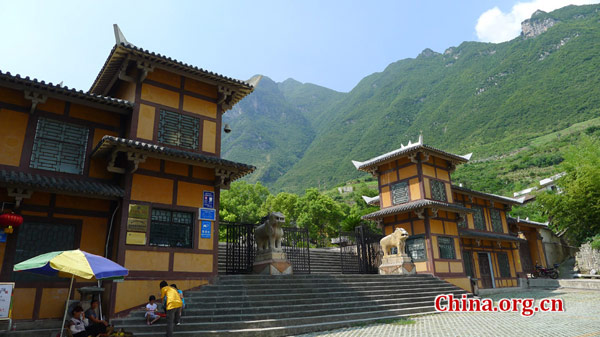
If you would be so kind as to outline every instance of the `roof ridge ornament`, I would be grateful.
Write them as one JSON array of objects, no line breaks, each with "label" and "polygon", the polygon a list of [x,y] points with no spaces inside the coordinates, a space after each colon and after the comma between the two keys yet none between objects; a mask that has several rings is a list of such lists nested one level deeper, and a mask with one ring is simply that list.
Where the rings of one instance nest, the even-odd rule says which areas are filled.
[{"label": "roof ridge ornament", "polygon": [[118,45],[123,44],[127,46],[134,46],[134,45],[127,41],[119,27],[118,24],[113,24],[114,31],[116,43]]}]

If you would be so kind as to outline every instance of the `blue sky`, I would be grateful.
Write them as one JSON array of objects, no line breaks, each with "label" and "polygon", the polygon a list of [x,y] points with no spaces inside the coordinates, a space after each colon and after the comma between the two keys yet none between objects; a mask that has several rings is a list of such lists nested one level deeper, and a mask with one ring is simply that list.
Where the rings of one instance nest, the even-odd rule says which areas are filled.
[{"label": "blue sky", "polygon": [[0,1],[0,70],[30,76],[87,91],[114,44],[113,23],[118,23],[128,41],[136,45],[218,73],[245,80],[256,74],[263,74],[277,81],[293,78],[302,82],[309,82],[341,91],[350,91],[364,76],[383,70],[388,64],[401,59],[415,57],[426,47],[441,52],[464,41],[505,41],[518,35],[521,21],[538,8],[550,10],[572,3],[591,3],[600,1],[586,0],[527,0],[519,2],[513,0],[415,1],[312,1],[260,0],[244,1],[33,1]]}]

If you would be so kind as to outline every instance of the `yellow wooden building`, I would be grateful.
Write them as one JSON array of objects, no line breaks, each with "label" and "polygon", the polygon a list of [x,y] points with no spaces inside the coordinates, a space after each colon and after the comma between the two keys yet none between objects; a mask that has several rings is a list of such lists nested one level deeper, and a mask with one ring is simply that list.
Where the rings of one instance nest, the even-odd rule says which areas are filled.
[{"label": "yellow wooden building", "polygon": [[387,235],[397,227],[405,228],[411,236],[406,243],[407,252],[413,258],[417,272],[433,274],[466,290],[473,291],[472,278],[480,288],[512,287],[518,285],[518,279],[531,271],[522,267],[520,254],[525,246],[535,256],[543,256],[543,247],[536,236],[524,228],[524,224],[511,224],[507,215],[513,205],[522,203],[521,200],[471,190],[452,183],[451,174],[457,165],[468,161],[472,155],[460,156],[425,145],[421,135],[417,143],[411,143],[398,149],[363,162],[352,161],[356,168],[372,174],[378,178],[379,196],[375,198],[364,198],[367,202],[381,206],[379,211],[364,215],[363,219],[378,221]]},{"label": "yellow wooden building", "polygon": [[[253,171],[255,167],[220,159],[222,115],[245,96],[252,92],[257,78],[247,82],[226,77],[140,48],[128,42],[115,24],[116,43],[89,91],[85,92],[0,71],[0,200],[4,207],[22,215],[25,222],[0,244],[1,281],[15,281],[13,319],[41,319],[62,317],[68,285],[64,279],[11,272],[14,264],[44,252],[77,248],[112,259],[130,270],[129,276],[121,283],[104,282],[104,303],[108,303],[107,313],[112,317],[142,305],[150,294],[158,294],[160,281],[165,279],[185,290],[211,282],[217,274],[218,213],[219,191],[235,180]],[[77,279],[74,288],[96,284]]]}]

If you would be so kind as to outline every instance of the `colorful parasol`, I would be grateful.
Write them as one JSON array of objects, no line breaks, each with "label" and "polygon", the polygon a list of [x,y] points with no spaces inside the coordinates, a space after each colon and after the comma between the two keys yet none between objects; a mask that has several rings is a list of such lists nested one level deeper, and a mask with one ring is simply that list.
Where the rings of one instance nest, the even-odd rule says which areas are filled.
[{"label": "colorful parasol", "polygon": [[[71,281],[68,296],[70,296],[72,289],[74,277],[80,277],[86,279],[94,279],[98,280],[105,279],[121,279],[128,274],[128,270],[116,263],[103,257],[85,252],[78,249],[76,250],[50,252],[32,258],[22,262],[14,266],[13,270],[17,272],[25,271],[50,276],[70,277]],[[63,327],[67,317],[68,298],[63,319]],[[60,337],[62,337],[65,329],[61,329]]]}]

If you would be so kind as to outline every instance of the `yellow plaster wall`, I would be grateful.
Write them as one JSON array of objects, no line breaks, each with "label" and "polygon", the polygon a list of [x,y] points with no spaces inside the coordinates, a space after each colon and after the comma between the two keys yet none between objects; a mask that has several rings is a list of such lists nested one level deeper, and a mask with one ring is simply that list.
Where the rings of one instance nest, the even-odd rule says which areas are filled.
[{"label": "yellow plaster wall", "polygon": [[41,110],[55,113],[61,115],[63,115],[65,110],[65,102],[63,101],[52,98],[48,98],[45,103],[41,103],[37,105],[36,110],[38,109]]},{"label": "yellow plaster wall", "polygon": [[31,106],[31,101],[24,99],[24,91],[16,90],[0,87],[0,102],[4,102],[24,107],[28,107]]},{"label": "yellow plaster wall", "polygon": [[68,288],[44,288],[42,292],[41,302],[39,312],[39,319],[58,318],[62,318],[64,314],[64,307],[65,301],[68,295]]},{"label": "yellow plaster wall", "polygon": [[14,166],[19,166],[25,138],[25,134],[29,118],[28,114],[6,109],[0,109],[0,164]]},{"label": "yellow plaster wall", "polygon": [[184,86],[185,90],[189,91],[206,96],[212,98],[218,98],[217,87],[212,85],[188,78],[186,78]]},{"label": "yellow plaster wall", "polygon": [[178,183],[178,187],[177,204],[181,206],[196,207],[201,207],[203,204],[203,191],[214,191],[214,187],[210,186],[191,183],[180,181]]},{"label": "yellow plaster wall", "polygon": [[421,194],[419,181],[418,178],[414,178],[409,180],[410,190],[411,201],[417,200],[422,198]]},{"label": "yellow plaster wall", "polygon": [[126,250],[125,257],[125,267],[130,270],[161,271],[169,271],[169,252],[141,251],[143,250]]},{"label": "yellow plaster wall", "polygon": [[204,120],[203,124],[202,145],[202,151],[212,153],[216,153],[216,145],[217,141],[216,136],[216,123],[208,120]]},{"label": "yellow plaster wall", "polygon": [[424,178],[423,180],[424,186],[425,198],[430,199],[431,199],[431,195],[430,182],[428,178]]},{"label": "yellow plaster wall", "polygon": [[[12,319],[30,319],[33,317],[33,313],[36,295],[36,288],[15,288],[13,292],[13,306]],[[65,302],[66,296],[62,301],[63,305]]]},{"label": "yellow plaster wall", "polygon": [[461,273],[464,271],[462,262],[450,262],[449,264],[450,268],[450,272],[455,273]]},{"label": "yellow plaster wall", "polygon": [[448,262],[442,261],[435,261],[435,272],[438,273],[448,273],[449,271],[449,267]]},{"label": "yellow plaster wall", "polygon": [[[98,255],[103,256],[105,251],[105,240],[109,218],[107,218],[60,214],[54,214],[54,218],[77,219],[82,221],[82,225],[80,245],[80,249]],[[99,238],[103,238],[100,241]]]},{"label": "yellow plaster wall", "polygon": [[415,165],[409,165],[411,166],[404,167],[399,169],[398,172],[400,179],[401,180],[406,179],[404,178],[412,177],[417,175],[417,166]]},{"label": "yellow plaster wall", "polygon": [[173,267],[173,271],[178,272],[209,272],[209,273],[213,271],[213,254],[206,254],[184,253],[175,253]]},{"label": "yellow plaster wall", "polygon": [[413,235],[412,233],[411,226],[410,222],[406,222],[408,223],[404,223],[398,224],[394,226],[394,231],[397,228],[402,228],[408,232],[410,234],[408,235]]},{"label": "yellow plaster wall", "polygon": [[208,117],[216,119],[217,117],[217,105],[214,103],[205,100],[190,96],[184,94],[183,105],[183,109],[186,111]]},{"label": "yellow plaster wall", "polygon": [[136,83],[127,82],[123,81],[120,81],[118,87],[115,92],[113,97],[124,99],[133,102],[135,101],[135,97]]},{"label": "yellow plaster wall", "polygon": [[160,163],[161,163],[160,159],[159,159],[148,157],[144,162],[139,164],[139,168],[147,170],[156,171],[156,172],[160,171]]},{"label": "yellow plaster wall", "polygon": [[445,186],[447,198],[449,203],[454,203],[453,198],[451,187],[451,185],[450,183],[446,183],[444,184]]},{"label": "yellow plaster wall", "polygon": [[428,271],[427,266],[427,262],[416,262],[414,263],[416,268],[417,273],[424,272]]},{"label": "yellow plaster wall", "polygon": [[542,240],[537,240],[537,244],[538,250],[540,257],[540,263],[543,267],[547,267],[547,264],[544,252]]},{"label": "yellow plaster wall", "polygon": [[460,238],[454,238],[454,241],[455,255],[457,259],[462,259],[462,255],[460,250],[459,239]]},{"label": "yellow plaster wall", "polygon": [[[212,233],[217,233],[215,227],[214,229],[215,223],[216,222],[211,222],[211,231],[212,229],[211,238],[209,239],[205,238],[201,238],[201,234],[199,231],[198,235],[199,239],[198,249],[211,250],[213,249],[213,240],[212,235],[215,235]],[[198,227],[201,224],[197,224]]]},{"label": "yellow plaster wall", "polygon": [[465,277],[463,278],[444,278],[444,280],[461,288],[466,291],[471,292],[472,291],[469,279]]},{"label": "yellow plaster wall", "polygon": [[441,220],[431,219],[430,221],[430,225],[431,233],[440,234],[444,234],[444,226],[442,221]]},{"label": "yellow plaster wall", "polygon": [[425,164],[422,165],[423,174],[430,177],[436,177],[435,170],[436,169],[432,166]]},{"label": "yellow plaster wall", "polygon": [[506,212],[504,211],[500,211],[501,221],[502,221],[503,233],[508,233],[508,226],[506,220]]},{"label": "yellow plaster wall", "polygon": [[[154,295],[158,298],[160,298],[160,280],[125,280],[124,282],[116,283],[115,310],[116,313],[139,306],[141,308],[146,304],[149,296]],[[204,279],[198,279],[196,280],[168,280],[169,284],[173,283],[177,284],[178,288],[184,291],[204,285],[208,284],[208,281]]]},{"label": "yellow plaster wall", "polygon": [[458,231],[457,229],[458,227],[456,223],[454,222],[448,221],[444,221],[445,233],[448,235],[454,235],[452,236],[458,235]]},{"label": "yellow plaster wall", "polygon": [[207,168],[198,166],[194,166],[193,168],[192,175],[194,178],[212,181],[215,179],[215,170],[211,168]]},{"label": "yellow plaster wall", "polygon": [[425,228],[424,221],[422,220],[416,220],[413,222],[414,234],[415,235],[420,234],[424,234],[425,232]]},{"label": "yellow plaster wall", "polygon": [[434,259],[439,259],[439,250],[437,242],[437,236],[431,236],[431,240],[433,249],[432,249],[433,251]]},{"label": "yellow plaster wall", "polygon": [[137,137],[143,139],[149,140],[153,140],[154,134],[155,117],[156,109],[155,107],[143,104],[140,104],[138,119],[137,132]]},{"label": "yellow plaster wall", "polygon": [[77,104],[71,104],[69,110],[69,116],[75,118],[86,120],[111,126],[116,127],[120,127],[120,116],[116,113],[101,110]]},{"label": "yellow plaster wall", "polygon": [[387,235],[391,234],[393,231],[393,226],[385,226],[384,229],[384,234]]},{"label": "yellow plaster wall", "polygon": [[387,207],[391,206],[391,199],[389,186],[386,186],[381,189],[381,199],[380,197],[382,207]]},{"label": "yellow plaster wall", "polygon": [[153,202],[167,204],[172,204],[173,192],[173,181],[169,179],[159,178],[134,173],[131,192],[131,199],[135,200]]},{"label": "yellow plaster wall", "polygon": [[154,71],[148,73],[147,78],[148,79],[156,81],[165,84],[178,88],[180,88],[181,84],[181,78],[179,75],[163,70],[164,69],[155,68]]},{"label": "yellow plaster wall", "polygon": [[439,169],[441,168],[436,168],[436,177],[441,180],[448,181],[450,181],[449,174],[447,170]]},{"label": "yellow plaster wall", "polygon": [[164,169],[165,173],[179,175],[184,176],[188,176],[189,172],[189,166],[185,164],[174,162],[169,161],[165,161],[165,164]]},{"label": "yellow plaster wall", "polygon": [[179,108],[179,93],[147,84],[143,82],[141,92],[141,99],[152,102],[175,108]]}]

